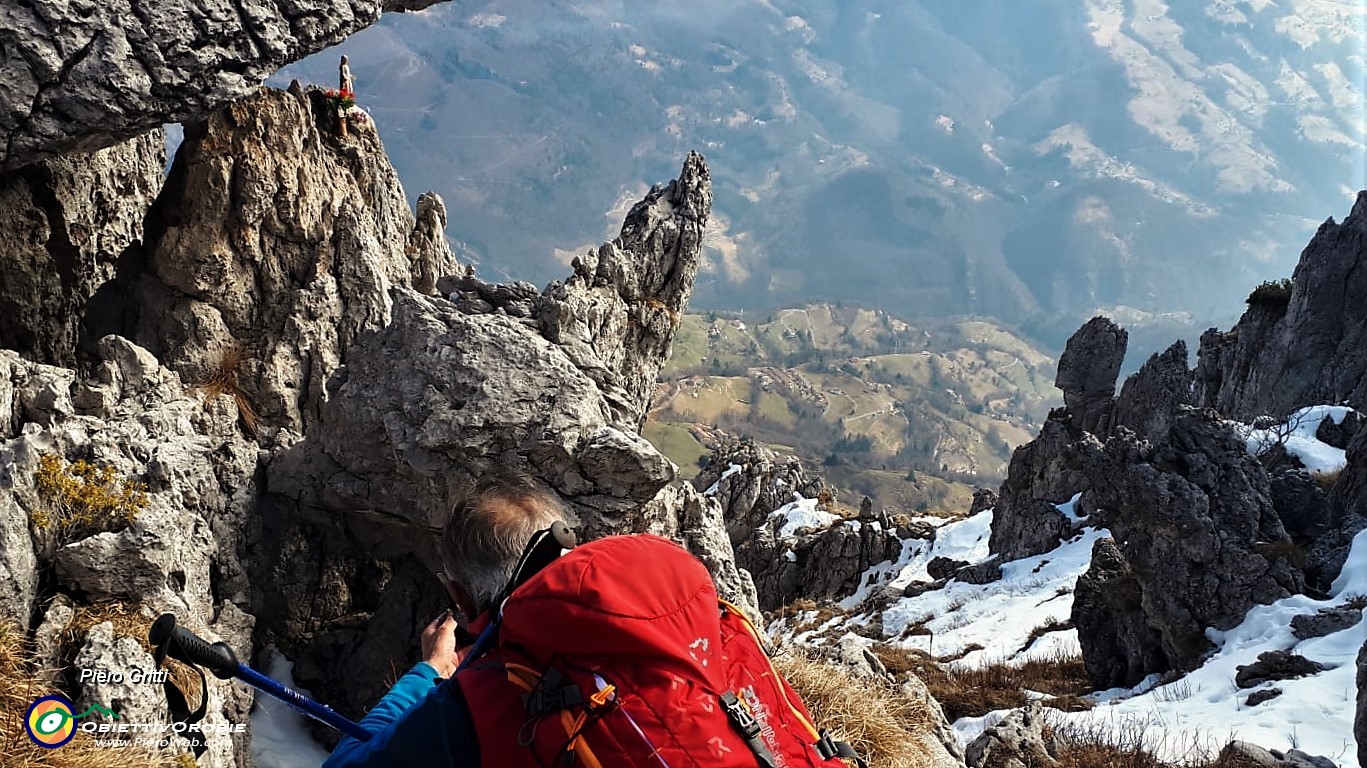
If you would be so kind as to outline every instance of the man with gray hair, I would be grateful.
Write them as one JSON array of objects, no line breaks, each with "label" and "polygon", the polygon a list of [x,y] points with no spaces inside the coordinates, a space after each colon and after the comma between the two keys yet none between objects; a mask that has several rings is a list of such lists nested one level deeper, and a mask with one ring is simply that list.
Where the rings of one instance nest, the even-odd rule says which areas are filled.
[{"label": "man with gray hair", "polygon": [[469,649],[457,643],[457,627],[478,630],[489,621],[495,601],[511,579],[522,549],[533,535],[567,516],[565,507],[556,495],[524,474],[504,470],[485,476],[457,503],[443,531],[440,547],[444,570],[438,574],[460,615],[447,611],[432,621],[421,633],[422,660],[404,675],[359,724],[374,735],[366,743],[345,737],[325,763],[323,768],[338,768],[422,766],[426,768],[475,768],[481,764],[479,741],[462,688],[440,683],[451,677]]}]

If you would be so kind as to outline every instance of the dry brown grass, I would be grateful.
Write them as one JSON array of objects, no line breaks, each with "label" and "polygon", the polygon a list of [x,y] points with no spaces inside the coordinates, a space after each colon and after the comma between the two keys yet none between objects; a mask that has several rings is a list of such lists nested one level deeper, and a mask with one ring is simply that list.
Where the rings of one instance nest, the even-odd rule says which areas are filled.
[{"label": "dry brown grass", "polygon": [[44,454],[39,458],[39,466],[34,475],[36,487],[49,508],[32,510],[31,515],[34,525],[41,529],[54,531],[59,543],[66,543],[107,531],[118,531],[126,528],[148,503],[145,485],[120,477],[113,466],[92,464],[83,460],[67,463],[60,455]]},{"label": "dry brown grass", "polygon": [[[1132,719],[1119,723],[1094,723],[1083,726],[1072,724],[1046,726],[1046,736],[1055,737],[1061,746],[1057,758],[1063,768],[1258,768],[1246,760],[1218,749],[1218,744],[1198,734],[1181,743],[1170,743],[1160,730],[1155,732],[1149,720]],[[1183,755],[1174,762],[1162,761],[1149,750],[1156,744],[1162,751]]]},{"label": "dry brown grass", "polygon": [[37,698],[59,692],[52,684],[56,676],[49,670],[38,669],[29,656],[23,633],[11,625],[0,625],[0,753],[4,768],[183,768],[194,765],[193,761],[186,763],[181,755],[136,747],[116,748],[97,746],[94,736],[78,731],[70,743],[55,749],[47,749],[34,744],[25,733],[23,719],[31,703]]},{"label": "dry brown grass", "polygon": [[227,394],[232,398],[239,412],[244,427],[254,437],[258,435],[258,416],[240,383],[239,376],[248,358],[247,348],[239,343],[232,343],[221,351],[207,378],[198,387],[207,400]]},{"label": "dry brown grass", "polygon": [[1091,707],[1081,696],[1091,690],[1081,657],[1058,656],[1028,662],[1022,665],[994,664],[980,669],[962,670],[953,668],[923,652],[880,645],[873,648],[874,653],[892,674],[912,673],[921,679],[941,706],[950,723],[962,717],[978,717],[992,711],[1024,706],[1030,699],[1024,690],[1048,694],[1055,697],[1043,703],[1047,706],[1066,711],[1076,711]]},{"label": "dry brown grass", "polygon": [[801,598],[783,606],[774,614],[779,618],[790,619],[798,619],[803,613],[814,612],[812,617],[795,626],[796,632],[804,632],[816,629],[827,622],[843,613],[837,606],[830,604],[824,604],[818,605],[815,601],[805,598]]},{"label": "dry brown grass", "polygon": [[1326,494],[1330,493],[1336,485],[1343,474],[1343,469],[1336,470],[1338,471],[1319,473],[1312,473],[1311,477],[1322,490]]},{"label": "dry brown grass", "polygon": [[873,678],[858,678],[836,665],[810,657],[794,648],[774,658],[775,667],[792,685],[809,709],[817,726],[829,730],[834,738],[848,742],[870,765],[882,768],[920,768],[925,765],[921,744],[926,739],[935,739],[929,732],[930,716],[924,704],[902,694],[900,690],[884,680]]}]

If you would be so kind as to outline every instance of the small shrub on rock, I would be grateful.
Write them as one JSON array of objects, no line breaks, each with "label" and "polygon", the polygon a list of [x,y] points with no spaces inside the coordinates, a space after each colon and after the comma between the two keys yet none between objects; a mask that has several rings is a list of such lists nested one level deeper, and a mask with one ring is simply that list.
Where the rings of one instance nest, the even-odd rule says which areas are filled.
[{"label": "small shrub on rock", "polygon": [[148,503],[146,485],[121,478],[112,466],[99,466],[82,460],[68,464],[58,455],[49,454],[41,457],[35,479],[39,492],[48,503],[48,509],[32,511],[31,518],[35,526],[43,530],[55,530],[59,542],[69,542],[107,531],[118,531],[126,528]]}]

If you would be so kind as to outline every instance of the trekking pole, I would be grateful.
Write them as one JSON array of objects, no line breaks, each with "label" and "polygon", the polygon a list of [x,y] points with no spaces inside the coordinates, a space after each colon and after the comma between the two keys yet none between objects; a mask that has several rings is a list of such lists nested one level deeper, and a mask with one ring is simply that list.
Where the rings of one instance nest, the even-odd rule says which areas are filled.
[{"label": "trekking pole", "polygon": [[371,733],[329,707],[277,682],[237,660],[236,655],[227,644],[220,642],[211,644],[184,627],[178,626],[174,615],[168,613],[158,617],[149,631],[149,641],[156,650],[155,656],[159,667],[166,656],[199,668],[209,669],[217,678],[225,680],[235,678],[288,705],[297,711],[361,741],[369,741]]}]

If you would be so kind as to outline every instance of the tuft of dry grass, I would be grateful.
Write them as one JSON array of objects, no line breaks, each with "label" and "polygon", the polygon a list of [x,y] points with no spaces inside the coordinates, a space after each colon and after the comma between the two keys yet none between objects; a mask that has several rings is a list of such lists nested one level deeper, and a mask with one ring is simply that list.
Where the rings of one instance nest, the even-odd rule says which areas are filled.
[{"label": "tuft of dry grass", "polygon": [[[1060,746],[1057,758],[1061,768],[1193,768],[1259,768],[1228,749],[1219,750],[1217,742],[1198,733],[1181,742],[1171,742],[1149,719],[1131,718],[1122,722],[1078,724],[1046,724],[1046,737],[1053,737]],[[1162,760],[1153,753],[1155,749],[1182,756],[1173,762]]]},{"label": "tuft of dry grass", "polygon": [[830,604],[824,604],[818,605],[815,601],[805,598],[800,598],[781,607],[774,615],[786,619],[797,619],[805,613],[815,612],[809,619],[795,626],[796,632],[804,632],[814,630],[843,613],[837,606]]},{"label": "tuft of dry grass", "polygon": [[1330,493],[1336,485],[1343,474],[1343,468],[1332,472],[1315,473],[1311,473],[1311,477],[1321,489],[1326,494]]},{"label": "tuft of dry grass", "polygon": [[235,342],[222,349],[207,378],[198,387],[207,400],[224,395],[230,396],[234,401],[246,430],[255,438],[258,434],[258,416],[240,383],[239,376],[248,358],[247,348],[240,343]]},{"label": "tuft of dry grass", "polygon": [[1050,695],[1055,697],[1043,702],[1046,706],[1066,711],[1077,711],[1091,707],[1081,696],[1092,690],[1081,657],[1057,655],[1020,664],[994,664],[974,669],[958,669],[920,651],[880,645],[873,648],[874,653],[889,671],[896,675],[909,672],[922,680],[943,709],[948,721],[953,722],[963,717],[977,717],[996,710],[1021,707],[1030,701],[1027,690]]},{"label": "tuft of dry grass", "polygon": [[[76,606],[71,620],[60,638],[63,658],[73,658],[85,641],[90,629],[105,622],[111,623],[114,636],[134,638],[150,653],[153,649],[147,639],[152,620],[143,614],[139,605],[110,600]],[[166,658],[165,664],[170,680],[192,704],[199,701],[203,693],[200,676],[192,667],[174,659]]]},{"label": "tuft of dry grass", "polygon": [[43,454],[34,475],[37,489],[49,508],[32,510],[31,518],[35,526],[44,530],[55,530],[59,543],[66,543],[107,531],[119,531],[131,524],[136,515],[148,505],[146,485],[121,478],[112,466],[101,466],[81,460],[69,464],[58,454]]},{"label": "tuft of dry grass", "polygon": [[195,764],[184,762],[180,756],[170,752],[136,747],[113,748],[97,745],[95,737],[78,730],[74,738],[64,746],[54,749],[43,748],[32,742],[25,732],[23,720],[31,703],[37,698],[58,692],[52,684],[55,675],[49,670],[39,669],[33,662],[26,647],[24,633],[12,625],[0,624],[0,750],[5,768],[184,768]]},{"label": "tuft of dry grass", "polygon": [[935,738],[931,732],[930,714],[924,703],[905,696],[900,689],[881,679],[856,677],[838,665],[814,658],[797,649],[791,649],[773,659],[774,666],[790,683],[806,705],[818,727],[828,729],[834,738],[848,742],[869,764],[883,768],[922,768],[925,764],[922,744]]}]

